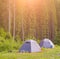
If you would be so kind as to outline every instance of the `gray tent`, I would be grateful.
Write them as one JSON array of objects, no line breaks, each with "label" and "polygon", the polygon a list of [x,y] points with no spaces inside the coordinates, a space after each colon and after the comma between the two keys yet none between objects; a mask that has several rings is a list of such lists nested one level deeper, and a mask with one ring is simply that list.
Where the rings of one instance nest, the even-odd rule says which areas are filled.
[{"label": "gray tent", "polygon": [[41,41],[39,45],[41,46],[39,47],[50,48],[54,48],[54,45],[52,41],[46,38],[45,39]]},{"label": "gray tent", "polygon": [[21,48],[20,47],[19,52],[40,52],[41,50],[41,49],[38,43],[34,40],[29,40],[25,41]]}]

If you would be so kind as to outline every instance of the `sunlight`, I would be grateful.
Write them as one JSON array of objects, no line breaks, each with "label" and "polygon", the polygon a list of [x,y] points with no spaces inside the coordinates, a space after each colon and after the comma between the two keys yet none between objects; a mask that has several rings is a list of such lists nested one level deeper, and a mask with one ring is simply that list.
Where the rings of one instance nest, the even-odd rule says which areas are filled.
[{"label": "sunlight", "polygon": [[17,0],[19,4],[20,3],[24,5],[25,4],[29,4],[29,5],[33,4],[37,4],[35,3],[39,1],[36,0]]},{"label": "sunlight", "polygon": [[30,8],[35,8],[40,7],[41,3],[42,5],[41,0],[17,0],[17,7],[21,7],[19,6],[24,7],[28,6]]}]

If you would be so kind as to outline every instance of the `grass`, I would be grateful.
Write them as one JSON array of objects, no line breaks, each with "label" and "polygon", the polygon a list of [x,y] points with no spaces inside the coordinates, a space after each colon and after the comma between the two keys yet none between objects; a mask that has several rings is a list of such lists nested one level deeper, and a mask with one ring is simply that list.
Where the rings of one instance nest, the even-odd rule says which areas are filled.
[{"label": "grass", "polygon": [[38,53],[20,53],[16,52],[16,51],[11,53],[5,52],[1,52],[0,55],[0,59],[60,59],[60,46],[57,46],[56,44],[55,48],[51,49],[48,49],[42,48],[42,51]]}]

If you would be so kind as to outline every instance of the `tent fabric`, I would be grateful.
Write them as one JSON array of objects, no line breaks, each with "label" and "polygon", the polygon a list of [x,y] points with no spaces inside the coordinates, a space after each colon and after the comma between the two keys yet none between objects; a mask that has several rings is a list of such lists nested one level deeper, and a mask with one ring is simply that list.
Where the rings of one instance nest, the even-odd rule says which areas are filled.
[{"label": "tent fabric", "polygon": [[24,43],[19,50],[21,52],[40,52],[41,50],[41,49],[38,43],[34,40],[28,40],[24,42]]},{"label": "tent fabric", "polygon": [[52,41],[48,39],[45,39],[41,41],[39,45],[41,46],[39,47],[50,48],[54,48],[54,45]]}]

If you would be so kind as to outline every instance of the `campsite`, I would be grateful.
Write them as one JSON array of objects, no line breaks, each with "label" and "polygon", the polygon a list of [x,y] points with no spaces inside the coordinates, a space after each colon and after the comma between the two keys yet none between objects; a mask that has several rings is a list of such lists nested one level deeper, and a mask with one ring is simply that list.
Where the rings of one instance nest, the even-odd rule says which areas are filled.
[{"label": "campsite", "polygon": [[0,53],[0,59],[39,59],[37,58],[42,59],[60,59],[60,50],[59,52],[60,48],[59,46],[56,46],[55,49],[43,49],[42,52],[38,53],[16,53],[16,51],[11,53],[5,52]]},{"label": "campsite", "polygon": [[0,59],[60,59],[60,0],[0,0]]}]

